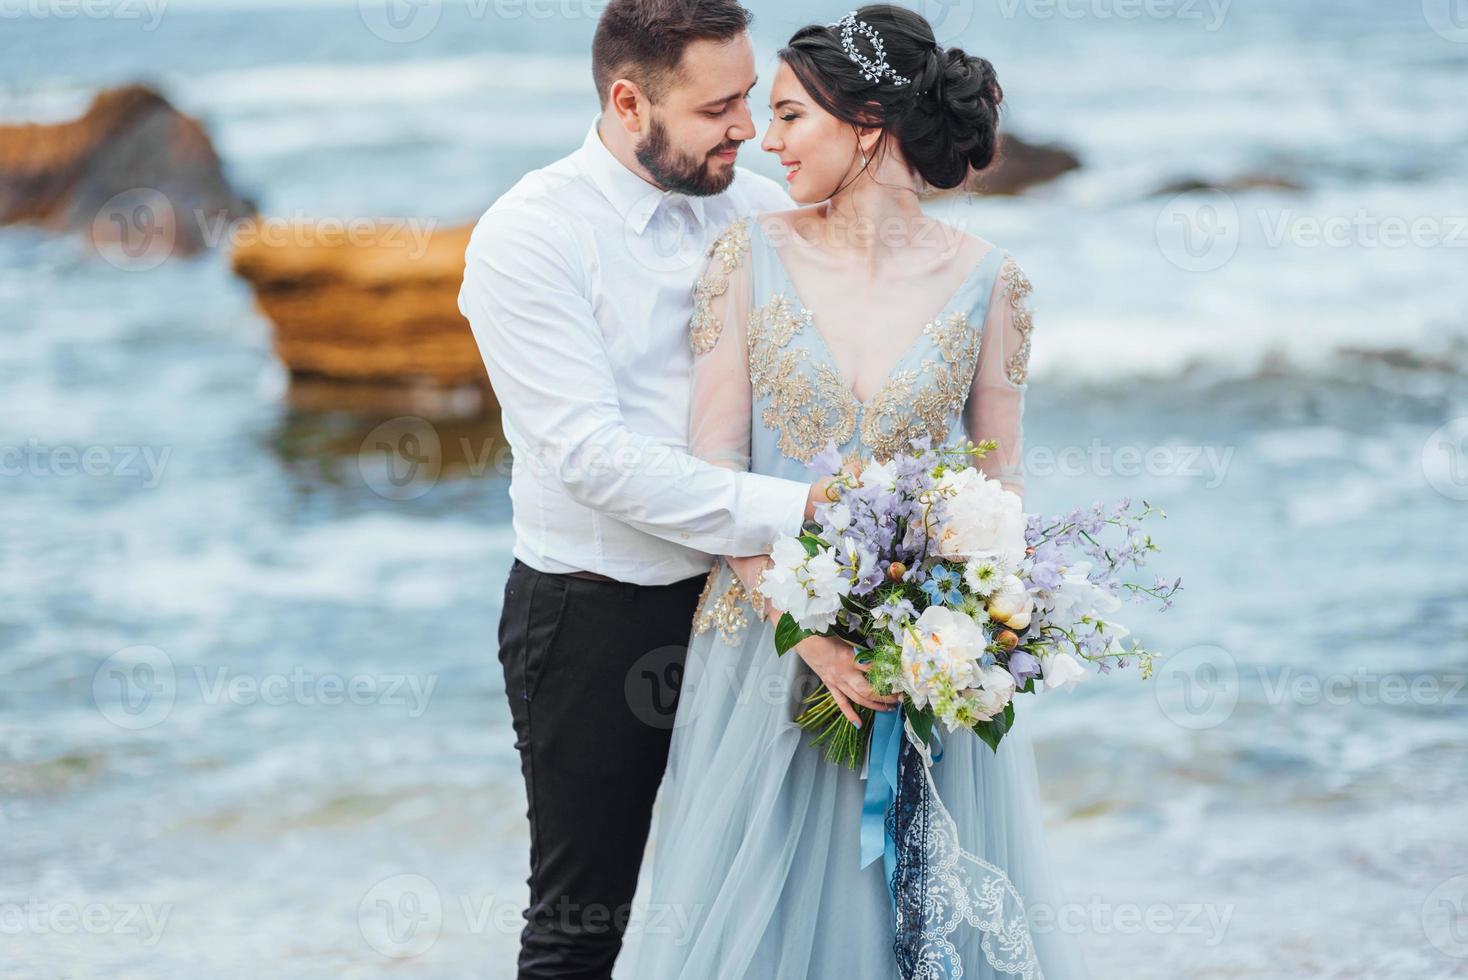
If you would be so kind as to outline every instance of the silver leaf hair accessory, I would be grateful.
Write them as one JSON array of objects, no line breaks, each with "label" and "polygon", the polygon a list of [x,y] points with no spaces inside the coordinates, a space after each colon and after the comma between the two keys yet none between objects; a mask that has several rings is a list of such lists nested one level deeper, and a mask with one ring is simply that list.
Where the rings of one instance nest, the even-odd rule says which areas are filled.
[{"label": "silver leaf hair accessory", "polygon": [[[826,25],[841,30],[841,43],[846,54],[859,68],[864,78],[872,82],[878,82],[884,77],[889,77],[894,85],[902,86],[911,80],[896,73],[886,61],[884,46],[880,33],[868,23],[856,18],[856,11],[851,11],[838,21]],[[868,39],[873,49],[873,58],[867,58],[856,49],[855,39],[857,33]]]}]

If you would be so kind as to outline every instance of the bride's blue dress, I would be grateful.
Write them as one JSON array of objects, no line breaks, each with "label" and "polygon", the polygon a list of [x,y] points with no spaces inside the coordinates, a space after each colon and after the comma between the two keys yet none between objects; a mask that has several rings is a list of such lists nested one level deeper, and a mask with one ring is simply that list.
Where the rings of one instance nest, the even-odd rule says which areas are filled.
[{"label": "bride's blue dress", "polygon": [[[636,960],[617,974],[632,980],[847,980],[899,977],[893,951],[894,911],[882,860],[861,867],[860,822],[866,785],[861,773],[829,763],[792,719],[816,681],[797,653],[776,656],[772,631],[729,561],[720,559],[712,572],[694,624],[670,753],[653,828],[647,904],[634,924]],[[846,385],[830,348],[796,292],[761,217],[734,223],[711,248],[712,261],[698,285],[691,337],[696,359],[693,448],[703,457],[809,483],[808,461],[831,441],[846,455],[886,457],[924,433],[938,444],[994,436],[1017,453],[1029,336],[1028,283],[1006,251],[992,246],[890,371],[880,389],[861,401]],[[1016,727],[995,752],[970,733],[948,735],[931,771],[939,797],[953,817],[961,850],[1005,873],[1015,892],[996,897],[997,880],[987,877],[988,899],[1013,914],[1001,934],[963,923],[948,936],[955,954],[929,976],[976,978],[1013,977],[1084,980],[1088,975],[1075,935],[1068,931],[1045,845],[1032,746],[1021,697]],[[1017,470],[995,457],[993,473],[1018,486]],[[915,317],[938,306],[915,297]]]}]

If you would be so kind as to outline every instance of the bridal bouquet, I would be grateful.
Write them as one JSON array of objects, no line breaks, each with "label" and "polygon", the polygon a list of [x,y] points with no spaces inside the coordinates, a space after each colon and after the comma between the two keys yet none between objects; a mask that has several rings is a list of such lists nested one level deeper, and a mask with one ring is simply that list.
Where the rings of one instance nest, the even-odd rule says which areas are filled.
[{"label": "bridal bouquet", "polygon": [[[833,445],[811,464],[824,475],[840,476],[838,500],[820,507],[798,536],[778,541],[758,589],[783,612],[774,638],[780,655],[814,633],[851,643],[876,693],[901,695],[905,726],[926,745],[940,722],[948,732],[969,728],[995,750],[1015,721],[1014,695],[1068,689],[1088,675],[1087,663],[1104,673],[1135,660],[1144,679],[1151,675],[1154,656],[1107,616],[1120,606],[1122,593],[1154,597],[1166,608],[1181,584],[1158,577],[1148,586],[1122,581],[1125,570],[1141,567],[1156,545],[1137,528],[1152,512],[1167,516],[1146,502],[1137,514],[1126,499],[1107,512],[1099,504],[1046,520],[1023,512],[1021,500],[972,464],[998,447],[994,441],[935,450],[926,438],[913,440],[911,453],[845,470]],[[853,726],[823,684],[807,699],[797,721],[826,746],[827,759],[857,768],[874,711],[857,705],[864,725]]]}]

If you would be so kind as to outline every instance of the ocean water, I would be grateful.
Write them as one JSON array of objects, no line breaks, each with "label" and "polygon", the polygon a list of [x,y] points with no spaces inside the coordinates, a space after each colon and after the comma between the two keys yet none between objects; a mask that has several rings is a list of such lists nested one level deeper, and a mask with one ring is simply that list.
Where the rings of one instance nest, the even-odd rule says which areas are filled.
[{"label": "ocean water", "polygon": [[[1026,431],[1030,507],[1047,512],[1127,496],[1164,506],[1154,569],[1185,584],[1172,611],[1130,610],[1133,630],[1171,657],[1148,683],[1125,671],[1025,708],[1037,743],[1048,826],[1076,928],[1099,979],[1468,977],[1468,831],[1468,521],[1468,15],[1447,3],[959,1],[929,8],[943,36],[995,61],[1015,133],[1071,144],[1086,166],[1020,199],[947,201],[938,213],[1014,251],[1035,284],[1036,327]],[[31,228],[0,228],[0,864],[0,977],[511,977],[526,870],[524,800],[494,636],[512,540],[498,433],[484,420],[290,408],[266,324],[220,254],[140,271]],[[597,7],[575,4],[130,4],[120,0],[84,16],[61,2],[0,7],[0,120],[61,120],[79,113],[98,86],[147,79],[208,126],[233,181],[268,214],[471,221],[520,173],[576,146],[595,111],[585,53]],[[761,70],[793,27],[845,9],[756,3]],[[1157,195],[1182,178],[1225,182],[1254,173],[1300,188]],[[430,465],[405,477],[382,456],[408,435]],[[742,162],[777,177],[754,146]]]}]

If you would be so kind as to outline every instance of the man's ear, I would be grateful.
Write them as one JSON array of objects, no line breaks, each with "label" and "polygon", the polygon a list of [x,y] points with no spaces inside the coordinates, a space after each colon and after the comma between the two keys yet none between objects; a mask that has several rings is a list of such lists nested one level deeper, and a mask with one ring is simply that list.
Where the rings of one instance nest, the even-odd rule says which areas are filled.
[{"label": "man's ear", "polygon": [[626,78],[618,78],[610,84],[608,98],[608,108],[628,134],[642,135],[650,113],[650,103],[638,84]]}]

